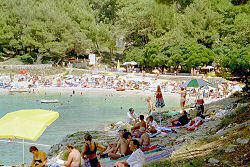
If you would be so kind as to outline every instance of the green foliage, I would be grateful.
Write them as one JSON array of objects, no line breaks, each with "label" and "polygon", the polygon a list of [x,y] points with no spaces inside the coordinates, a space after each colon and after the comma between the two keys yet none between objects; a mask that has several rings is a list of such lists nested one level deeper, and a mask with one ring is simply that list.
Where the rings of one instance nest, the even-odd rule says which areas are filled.
[{"label": "green foliage", "polygon": [[[0,57],[18,57],[26,63],[45,63],[49,60],[63,61],[67,57],[74,56],[85,55],[92,51],[98,54],[108,54],[109,59],[104,61],[113,64],[108,60],[114,59],[116,54],[123,55],[118,58],[123,61],[136,61],[139,65],[143,65],[149,67],[161,66],[178,68],[176,67],[181,66],[183,71],[189,72],[191,68],[196,68],[200,66],[213,65],[229,68],[232,73],[237,76],[248,78],[249,74],[249,26],[250,28],[249,2],[244,0],[133,0],[128,0],[124,1],[114,0],[56,0],[52,1],[48,0],[41,1],[27,0],[2,0],[0,4]],[[124,46],[117,48],[116,41],[122,37]]]},{"label": "green foliage", "polygon": [[25,63],[26,64],[31,64],[35,61],[34,60],[31,55],[27,54],[23,54],[25,55],[20,56],[21,61]]},{"label": "green foliage", "polygon": [[143,54],[143,50],[137,47],[133,47],[135,48],[131,48],[128,53],[127,53],[125,58],[124,61],[134,61],[138,63],[138,65],[144,65],[145,61],[146,61]]}]

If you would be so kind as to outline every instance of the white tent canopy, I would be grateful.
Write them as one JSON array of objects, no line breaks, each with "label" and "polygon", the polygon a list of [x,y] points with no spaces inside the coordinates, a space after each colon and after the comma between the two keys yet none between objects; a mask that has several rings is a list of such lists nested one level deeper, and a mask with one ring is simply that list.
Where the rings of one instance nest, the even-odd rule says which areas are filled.
[{"label": "white tent canopy", "polygon": [[133,61],[131,62],[125,62],[121,65],[137,65],[137,63]]}]

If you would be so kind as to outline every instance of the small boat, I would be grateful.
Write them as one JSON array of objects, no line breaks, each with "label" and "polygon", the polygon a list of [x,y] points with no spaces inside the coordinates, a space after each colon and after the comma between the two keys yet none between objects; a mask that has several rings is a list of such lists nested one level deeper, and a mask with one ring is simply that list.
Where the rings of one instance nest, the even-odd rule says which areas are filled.
[{"label": "small boat", "polygon": [[116,91],[125,91],[125,88],[116,88]]},{"label": "small boat", "polygon": [[59,103],[59,100],[55,99],[56,100],[49,100],[43,99],[39,101],[42,103]]},{"label": "small boat", "polygon": [[15,92],[29,92],[29,90],[27,89],[11,89],[8,91],[12,93]]}]

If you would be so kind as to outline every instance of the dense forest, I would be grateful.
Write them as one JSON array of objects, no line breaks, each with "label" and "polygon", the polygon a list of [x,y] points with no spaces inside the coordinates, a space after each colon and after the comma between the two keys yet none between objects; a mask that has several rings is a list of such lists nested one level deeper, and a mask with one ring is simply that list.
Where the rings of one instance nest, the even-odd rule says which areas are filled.
[{"label": "dense forest", "polygon": [[108,55],[113,58],[119,59],[122,61],[136,61],[139,65],[143,65],[147,67],[163,66],[168,67],[177,67],[181,65],[183,71],[189,71],[193,67],[211,65],[225,67],[229,67],[233,73],[243,74],[247,77],[249,73],[250,52],[249,41],[250,20],[249,9],[249,2],[246,0],[52,0],[1,0],[0,7],[0,61],[10,57],[19,57],[23,62],[30,63],[45,63],[50,60],[54,60],[58,62],[62,61],[67,57],[86,55],[91,51],[99,55]]}]

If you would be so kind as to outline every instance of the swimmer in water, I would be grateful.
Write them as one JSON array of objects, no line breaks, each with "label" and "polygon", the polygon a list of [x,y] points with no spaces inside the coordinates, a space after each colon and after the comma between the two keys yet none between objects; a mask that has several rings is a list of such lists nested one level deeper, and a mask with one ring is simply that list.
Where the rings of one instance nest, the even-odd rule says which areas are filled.
[{"label": "swimmer in water", "polygon": [[60,104],[63,105],[65,103],[61,102]]},{"label": "swimmer in water", "polygon": [[83,94],[84,93],[80,92],[80,96],[83,96]]},{"label": "swimmer in water", "polygon": [[72,93],[75,94],[75,93],[74,89]]},{"label": "swimmer in water", "polygon": [[8,108],[12,107],[10,106],[12,105],[8,105]]}]

